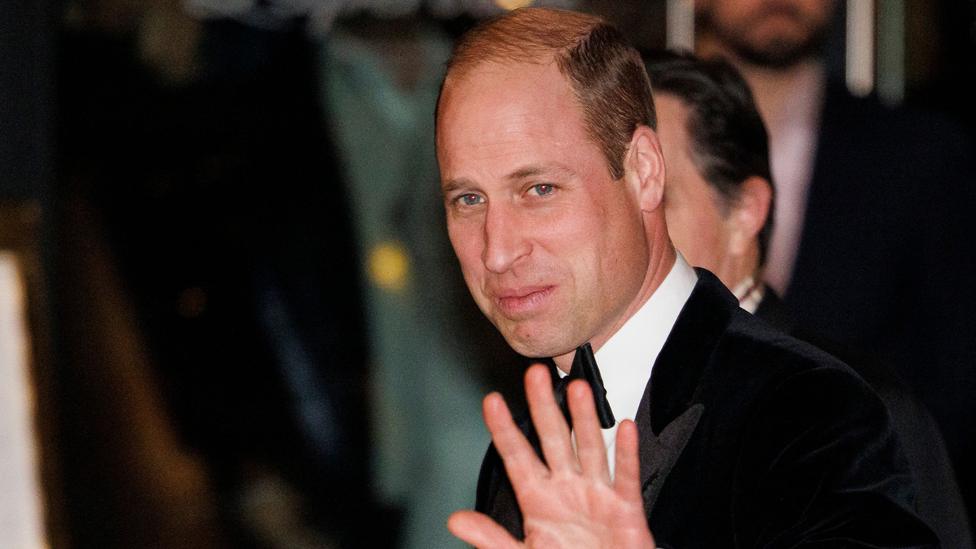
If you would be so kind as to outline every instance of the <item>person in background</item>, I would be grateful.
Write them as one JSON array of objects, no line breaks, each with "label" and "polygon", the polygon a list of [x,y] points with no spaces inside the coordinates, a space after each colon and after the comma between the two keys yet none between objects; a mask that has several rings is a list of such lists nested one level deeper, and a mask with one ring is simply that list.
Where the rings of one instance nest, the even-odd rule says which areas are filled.
[{"label": "person in background", "polygon": [[[777,294],[762,281],[761,274],[772,226],[774,185],[770,174],[766,131],[747,84],[733,67],[722,61],[702,61],[687,55],[657,53],[645,55],[659,118],[658,130],[668,171],[664,203],[669,230],[676,247],[693,265],[710,269],[736,295],[741,307],[788,333],[794,328]],[[843,357],[873,386],[888,408],[916,479],[918,512],[936,531],[943,547],[973,548],[962,499],[938,429],[927,410],[896,380],[870,362],[854,360],[842,353]]]},{"label": "person in background", "polygon": [[750,85],[770,135],[771,172],[777,184],[776,218],[762,277],[781,296],[798,329],[886,363],[918,395],[939,422],[970,509],[976,504],[976,423],[969,421],[976,409],[976,322],[971,321],[976,305],[976,256],[972,236],[976,231],[971,212],[976,203],[976,170],[971,143],[954,127],[944,121],[904,109],[885,108],[875,97],[855,97],[825,69],[825,44],[837,2],[816,0],[697,0],[696,5],[697,53],[704,58],[724,57],[736,66]]},{"label": "person in background", "polygon": [[440,26],[417,16],[387,20],[365,17],[337,23],[320,45],[318,59],[321,109],[336,146],[354,237],[349,241],[357,250],[369,349],[369,405],[372,482],[382,502],[402,512],[395,546],[401,549],[451,548],[464,546],[442,526],[454,509],[469,504],[475,488],[478,462],[489,439],[477,415],[481,394],[501,385],[500,378],[518,379],[519,366],[502,364],[521,362],[470,302],[444,230],[433,138],[434,124],[430,114],[435,107],[443,66],[450,53],[451,39]]}]

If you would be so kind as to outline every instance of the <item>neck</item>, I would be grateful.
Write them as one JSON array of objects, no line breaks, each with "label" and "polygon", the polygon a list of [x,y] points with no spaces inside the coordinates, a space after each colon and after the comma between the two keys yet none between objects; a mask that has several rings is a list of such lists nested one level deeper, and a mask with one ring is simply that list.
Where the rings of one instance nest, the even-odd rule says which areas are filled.
[{"label": "neck", "polygon": [[[603,330],[601,334],[593,336],[589,341],[594,352],[598,351],[650,298],[658,288],[671,270],[676,260],[676,252],[667,235],[666,228],[663,228],[663,238],[651,239],[655,243],[651,248],[647,271],[639,292],[625,310],[607,330]],[[570,372],[575,354],[575,348],[568,353],[552,358],[559,369],[566,373]]]},{"label": "neck", "polygon": [[741,72],[750,85],[759,111],[770,126],[776,127],[787,117],[793,101],[800,90],[808,91],[814,86],[819,87],[823,85],[824,66],[819,59],[810,58],[785,69],[771,69],[743,63],[738,63]]}]

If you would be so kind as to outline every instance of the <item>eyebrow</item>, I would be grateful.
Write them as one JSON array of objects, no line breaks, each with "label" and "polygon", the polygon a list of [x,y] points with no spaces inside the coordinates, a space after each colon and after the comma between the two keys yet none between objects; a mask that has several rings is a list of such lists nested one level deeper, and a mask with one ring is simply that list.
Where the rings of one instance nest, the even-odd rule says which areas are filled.
[{"label": "eyebrow", "polygon": [[531,165],[519,168],[509,174],[505,179],[513,180],[517,180],[529,178],[550,173],[555,173],[559,175],[568,176],[576,175],[574,171],[563,165],[558,163],[553,163],[542,165]]},{"label": "eyebrow", "polygon": [[472,180],[465,178],[457,178],[442,183],[441,189],[443,194],[446,195],[459,189],[474,187],[475,185]]},{"label": "eyebrow", "polygon": [[[505,179],[515,181],[553,173],[567,177],[575,176],[575,172],[569,168],[559,163],[550,163],[552,164],[534,165],[529,165],[518,168],[507,175]],[[442,193],[447,194],[457,190],[457,189],[477,186],[473,181],[464,177],[448,180],[442,184]]]}]

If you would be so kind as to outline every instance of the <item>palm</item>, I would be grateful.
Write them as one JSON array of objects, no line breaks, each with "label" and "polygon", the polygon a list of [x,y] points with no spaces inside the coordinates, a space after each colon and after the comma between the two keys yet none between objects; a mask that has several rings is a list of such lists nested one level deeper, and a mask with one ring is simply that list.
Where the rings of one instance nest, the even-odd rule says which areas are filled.
[{"label": "palm", "polygon": [[612,548],[655,547],[644,514],[639,487],[636,426],[628,420],[620,424],[617,439],[616,479],[610,480],[605,451],[589,388],[583,382],[574,382],[569,389],[569,401],[576,432],[577,445],[574,451],[569,430],[553,398],[548,374],[542,366],[530,369],[526,376],[526,392],[533,421],[540,438],[546,463],[541,461],[512,420],[507,408],[499,395],[489,395],[485,400],[485,419],[513,486],[524,520],[525,542],[519,544],[499,525],[486,516],[467,510],[453,515],[449,525],[456,535],[478,547]]},{"label": "palm", "polygon": [[524,491],[519,500],[525,519],[525,546],[530,547],[638,547],[647,546],[647,528],[642,503],[625,500],[613,487],[605,483],[591,481],[579,474],[554,474],[548,479],[535,483]]}]

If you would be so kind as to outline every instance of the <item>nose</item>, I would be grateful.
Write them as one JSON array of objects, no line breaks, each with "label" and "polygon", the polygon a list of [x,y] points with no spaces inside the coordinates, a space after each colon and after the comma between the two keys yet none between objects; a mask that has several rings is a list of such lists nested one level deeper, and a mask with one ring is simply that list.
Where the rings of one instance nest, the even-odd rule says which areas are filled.
[{"label": "nose", "polygon": [[522,222],[510,206],[496,203],[489,205],[484,225],[484,240],[485,244],[482,259],[487,270],[494,273],[504,273],[513,268],[519,259],[529,254],[531,250],[531,244]]}]

